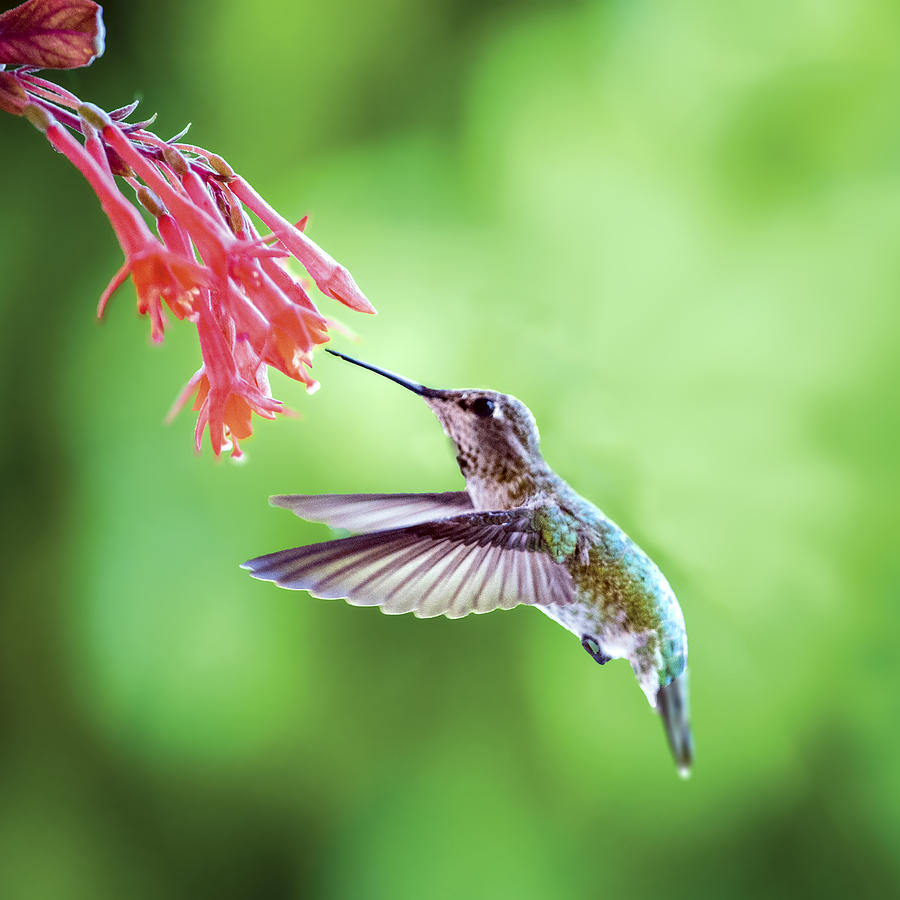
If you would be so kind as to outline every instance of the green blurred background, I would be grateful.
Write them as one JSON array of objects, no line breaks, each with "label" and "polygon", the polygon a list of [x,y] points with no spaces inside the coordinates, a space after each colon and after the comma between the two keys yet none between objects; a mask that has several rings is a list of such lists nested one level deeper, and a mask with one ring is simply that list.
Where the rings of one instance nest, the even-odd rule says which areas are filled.
[{"label": "green blurred background", "polygon": [[257,584],[236,566],[247,557],[329,534],[265,503],[276,492],[452,490],[462,485],[448,444],[428,409],[401,389],[322,354],[315,397],[280,378],[273,389],[303,417],[259,424],[242,466],[191,452],[192,414],[163,427],[167,407],[199,360],[192,328],[177,325],[157,349],[127,287],[97,324],[94,303],[122,257],[93,196],[79,175],[24,122],[4,116],[0,143],[4,582],[0,628],[0,896],[14,898],[199,897],[419,898],[886,896],[900,892],[900,686],[897,526],[897,386],[900,373],[900,7],[894,2],[479,2],[156,2],[107,5],[108,53],[91,68],[59,77],[72,90],[111,109],[140,96],[165,137],[193,120],[192,139],[224,155],[289,217],[311,213],[310,235],[348,266],[381,313],[371,320],[321,302],[363,337],[334,345],[434,386],[487,386],[517,394],[535,411],[548,461],[647,548],[673,582],[689,624],[697,766],[690,782],[678,780],[661,729],[623,661],[599,670],[573,637],[531,609],[452,622],[387,616]]}]

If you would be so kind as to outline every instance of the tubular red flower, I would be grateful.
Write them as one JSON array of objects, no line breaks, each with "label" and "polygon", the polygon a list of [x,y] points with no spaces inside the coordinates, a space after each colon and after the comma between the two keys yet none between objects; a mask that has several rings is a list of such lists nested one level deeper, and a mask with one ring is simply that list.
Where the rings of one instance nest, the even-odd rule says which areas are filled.
[{"label": "tubular red flower", "polygon": [[213,450],[217,454],[231,446],[233,457],[241,456],[239,441],[251,434],[250,417],[251,412],[270,419],[283,410],[282,402],[272,399],[263,361],[256,356],[243,338],[236,338],[232,346],[227,346],[223,335],[214,324],[214,312],[203,292],[197,327],[204,358],[204,370],[197,382],[198,393],[193,407],[199,414],[194,438],[199,452],[203,428],[208,427]]},{"label": "tubular red flower", "polygon": [[193,291],[208,280],[206,271],[193,260],[167,249],[149,230],[137,210],[121,195],[109,169],[100,162],[65,129],[50,117],[44,132],[51,145],[65,155],[82,173],[94,189],[126,255],[126,261],[102,294],[98,308],[98,315],[102,315],[113,292],[131,275],[137,291],[139,312],[150,315],[153,341],[162,341],[165,321],[160,304],[162,298],[171,305],[189,302]]},{"label": "tubular red flower", "polygon": [[[0,72],[0,109],[24,116],[82,173],[95,191],[126,257],[100,298],[97,315],[103,315],[111,295],[130,277],[136,287],[138,312],[150,319],[152,340],[161,342],[167,325],[166,310],[197,327],[202,363],[174,405],[172,415],[192,398],[198,415],[194,438],[198,449],[206,429],[215,455],[230,446],[234,457],[241,454],[239,442],[252,434],[252,414],[270,419],[287,410],[271,395],[267,367],[272,366],[305,385],[310,393],[318,387],[310,372],[313,348],[328,341],[329,320],[321,314],[307,292],[311,284],[295,276],[281,263],[293,254],[326,295],[362,312],[375,312],[348,272],[304,234],[306,216],[294,225],[274,210],[221,157],[194,145],[165,142],[147,129],[153,119],[137,124],[126,123],[136,104],[107,113],[24,68]],[[88,10],[95,6],[87,0],[32,0],[0,18],[0,50],[28,32],[21,11]],[[132,201],[123,195],[115,176],[123,176],[140,206],[156,220],[156,236]],[[256,213],[273,232],[262,239],[247,210]],[[83,53],[85,34],[103,35],[99,16],[97,29],[84,31],[76,42]],[[33,27],[26,39],[39,36]],[[83,144],[71,134],[81,132]]]},{"label": "tubular red flower", "polygon": [[236,176],[230,185],[232,192],[269,227],[286,249],[302,263],[321,291],[357,311],[374,314],[374,308],[356,284],[349,272],[300,230],[277,212],[240,176]]}]

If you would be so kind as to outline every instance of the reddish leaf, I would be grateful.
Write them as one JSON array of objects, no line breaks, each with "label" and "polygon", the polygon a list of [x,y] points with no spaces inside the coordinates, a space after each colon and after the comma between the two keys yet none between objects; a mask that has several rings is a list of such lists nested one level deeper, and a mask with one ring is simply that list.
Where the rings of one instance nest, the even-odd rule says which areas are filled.
[{"label": "reddish leaf", "polygon": [[0,110],[20,116],[24,107],[30,100],[24,90],[13,75],[7,72],[0,71]]},{"label": "reddish leaf", "polygon": [[90,0],[28,0],[23,4],[0,15],[0,63],[16,65],[20,64],[59,69],[86,66],[104,51],[104,30],[101,7]]}]

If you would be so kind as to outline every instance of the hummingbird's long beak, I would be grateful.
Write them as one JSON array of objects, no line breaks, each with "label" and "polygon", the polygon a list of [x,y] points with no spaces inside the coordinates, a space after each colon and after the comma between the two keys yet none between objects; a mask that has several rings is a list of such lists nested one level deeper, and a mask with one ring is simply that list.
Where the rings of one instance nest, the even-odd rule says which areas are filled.
[{"label": "hummingbird's long beak", "polygon": [[669,684],[659,689],[657,696],[657,708],[663,720],[670,747],[682,777],[688,777],[693,760],[693,741],[690,727],[686,680],[687,673],[685,672]]},{"label": "hummingbird's long beak", "polygon": [[384,377],[397,383],[420,396],[427,397],[432,397],[443,393],[437,390],[432,389],[411,381],[389,371],[356,359],[344,354],[326,347],[325,351],[360,367],[374,372]]}]

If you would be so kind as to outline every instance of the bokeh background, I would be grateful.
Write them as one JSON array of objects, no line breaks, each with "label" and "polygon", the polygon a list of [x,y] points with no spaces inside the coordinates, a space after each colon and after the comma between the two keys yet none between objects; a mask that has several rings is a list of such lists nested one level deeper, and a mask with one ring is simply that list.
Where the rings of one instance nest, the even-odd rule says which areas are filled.
[{"label": "bokeh background", "polygon": [[315,397],[281,378],[273,387],[302,417],[259,424],[242,465],[191,452],[192,414],[164,428],[162,416],[199,359],[191,328],[177,327],[155,348],[126,288],[98,325],[94,302],[121,259],[112,234],[82,178],[21,119],[0,121],[0,296],[2,323],[3,582],[0,624],[0,894],[8,898],[307,897],[313,898],[884,897],[900,892],[900,633],[897,466],[900,293],[900,7],[890,0],[687,2],[286,2],[109,3],[107,54],[89,69],[59,76],[70,89],[109,108],[142,97],[165,137],[192,120],[192,139],[223,154],[289,217],[311,213],[310,234],[349,267],[381,313],[371,320],[323,303],[361,335],[334,345],[434,386],[490,386],[522,397],[538,417],[549,462],[642,543],[672,580],[689,624],[697,764],[691,781],[677,779],[661,730],[623,661],[599,670],[570,635],[530,608],[454,622],[387,616],[254,583],[237,565],[249,556],[329,535],[265,503],[276,492],[452,490],[462,485],[448,443],[427,408],[401,389],[322,354]]}]

